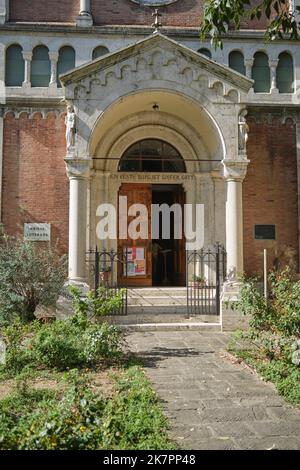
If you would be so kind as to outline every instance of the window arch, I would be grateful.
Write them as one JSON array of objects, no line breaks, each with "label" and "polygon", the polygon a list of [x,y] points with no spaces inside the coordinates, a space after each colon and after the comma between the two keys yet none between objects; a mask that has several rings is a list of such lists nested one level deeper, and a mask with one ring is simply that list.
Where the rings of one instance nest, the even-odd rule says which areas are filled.
[{"label": "window arch", "polygon": [[70,46],[64,46],[59,50],[59,54],[57,66],[57,83],[58,87],[62,87],[59,77],[60,75],[65,73],[74,68],[75,68],[75,50]]},{"label": "window arch", "polygon": [[31,87],[48,87],[50,82],[51,72],[51,68],[49,56],[49,49],[45,46],[38,46],[34,48],[33,52],[31,68]]},{"label": "window arch", "polygon": [[252,69],[252,78],[254,81],[254,91],[260,93],[270,93],[270,70],[268,60],[268,56],[263,52],[256,52],[254,55],[254,61]]},{"label": "window arch", "polygon": [[171,145],[164,141],[156,139],[144,139],[132,145],[126,150],[121,159],[119,165],[119,171],[138,172],[185,172],[186,170],[184,161],[178,151]]},{"label": "window arch", "polygon": [[108,53],[109,53],[109,49],[107,47],[103,46],[97,46],[93,51],[92,55],[92,59],[94,60]]},{"label": "window arch", "polygon": [[17,44],[8,47],[6,51],[6,57],[5,78],[5,82],[6,86],[13,86],[18,87],[22,86],[24,79],[24,74],[25,64],[23,56],[23,50],[21,46]]},{"label": "window arch", "polygon": [[238,72],[244,75],[246,75],[246,70],[244,62],[244,56],[242,52],[238,51],[231,51],[229,55],[229,67]]},{"label": "window arch", "polygon": [[212,55],[210,50],[206,48],[200,48],[197,52],[201,54],[206,56],[207,57],[211,59],[212,57]]},{"label": "window arch", "polygon": [[293,60],[290,54],[286,52],[282,52],[277,59],[279,59],[276,71],[276,77],[277,87],[280,93],[294,93],[294,75]]}]

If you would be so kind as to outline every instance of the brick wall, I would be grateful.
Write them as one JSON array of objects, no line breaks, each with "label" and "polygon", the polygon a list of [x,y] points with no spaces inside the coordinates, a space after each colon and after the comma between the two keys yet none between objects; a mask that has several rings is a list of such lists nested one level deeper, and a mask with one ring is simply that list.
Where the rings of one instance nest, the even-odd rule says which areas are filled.
[{"label": "brick wall", "polygon": [[[247,274],[254,274],[262,271],[263,263],[263,249],[268,248],[269,267],[272,267],[275,258],[279,257],[282,262],[286,263],[288,259],[286,255],[287,247],[291,247],[295,253],[295,261],[298,262],[298,226],[296,141],[295,126],[290,119],[284,125],[279,118],[273,117],[269,124],[266,119],[256,123],[250,116],[249,121],[250,129],[248,147],[248,157],[250,161],[246,178],[243,185],[244,240],[244,266]],[[254,224],[276,226],[276,240],[254,240]]]},{"label": "brick wall", "polygon": [[[77,16],[80,9],[80,0],[11,0],[10,13],[10,17],[11,21],[41,22],[62,22],[64,23],[75,22]],[[151,14],[154,9],[153,7],[147,7],[134,3],[129,0],[91,0],[92,14],[96,25],[145,25],[150,26],[153,21]],[[195,27],[199,27],[202,13],[204,0],[179,0],[175,3],[159,9],[163,16],[162,21],[165,26]],[[242,23],[242,29],[263,29],[266,22],[265,20],[251,22],[246,18]]]},{"label": "brick wall", "polygon": [[3,201],[2,218],[6,232],[14,235],[23,233],[23,224],[27,222],[47,222],[52,224],[52,242],[57,243],[61,253],[67,253],[68,237],[68,182],[64,163],[65,149],[65,128],[62,116],[57,118],[54,113],[49,114],[45,120],[40,114],[35,114],[31,120],[26,114],[22,114],[17,120],[11,112],[4,120],[4,153],[3,176]]},{"label": "brick wall", "polygon": [[52,22],[75,23],[77,17],[80,9],[80,0],[10,0],[10,21],[15,22],[19,21],[22,22]]}]

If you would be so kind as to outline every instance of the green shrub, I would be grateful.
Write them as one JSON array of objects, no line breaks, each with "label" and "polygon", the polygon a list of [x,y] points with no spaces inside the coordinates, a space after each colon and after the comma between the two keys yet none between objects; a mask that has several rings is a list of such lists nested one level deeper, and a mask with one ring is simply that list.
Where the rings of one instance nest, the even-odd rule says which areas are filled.
[{"label": "green shrub", "polygon": [[10,375],[20,372],[24,367],[29,366],[33,368],[40,366],[48,368],[68,369],[75,367],[92,366],[103,360],[116,360],[121,357],[124,343],[124,338],[121,330],[117,327],[106,323],[94,324],[83,315],[77,314],[66,320],[58,320],[52,323],[42,324],[37,321],[26,325],[17,321],[1,330],[7,346],[6,363],[0,370],[5,371]]},{"label": "green shrub", "polygon": [[267,331],[280,332],[287,336],[300,336],[300,281],[295,281],[291,272],[288,268],[279,273],[271,272],[268,278],[269,290],[269,298],[265,299],[260,289],[258,288],[256,279],[244,279],[242,284],[239,301],[236,304],[236,308],[249,315],[251,327],[260,331]]},{"label": "green shrub", "polygon": [[38,330],[32,341],[31,347],[34,355],[38,363],[46,367],[55,367],[62,369],[71,368],[77,366],[79,367],[85,364],[84,347],[81,328],[80,328],[70,320],[58,320],[51,324],[45,324]]},{"label": "green shrub", "polygon": [[31,365],[33,368],[36,365],[35,356],[32,350],[30,343],[31,338],[39,327],[38,321],[33,322],[30,324],[24,325],[18,318],[10,325],[2,328],[1,332],[6,344],[6,359],[5,364],[0,367],[0,370],[5,372],[5,375],[13,375],[20,372],[24,368]]},{"label": "green shrub", "polygon": [[38,305],[50,306],[55,304],[63,285],[66,275],[66,258],[59,256],[55,249],[48,246],[42,248],[33,243],[16,240],[6,236],[0,235],[0,324],[7,324],[12,321],[15,317],[19,317],[26,322],[34,320],[34,313]]},{"label": "green shrub", "polygon": [[117,292],[113,289],[109,289],[101,287],[98,288],[97,292],[93,291],[89,291],[86,297],[82,297],[80,290],[74,286],[70,286],[69,291],[72,297],[73,306],[75,314],[87,316],[91,319],[97,318],[114,313],[114,312],[118,312],[122,305],[124,292],[124,288]]},{"label": "green shrub", "polygon": [[38,363],[47,367],[55,367],[61,369],[65,369],[75,367],[82,367],[88,365],[92,366],[104,359],[109,359],[114,360],[120,357],[122,353],[123,338],[121,330],[115,326],[104,323],[100,325],[96,325],[89,322],[83,324],[76,316],[67,320],[59,320],[51,324],[43,325],[36,334],[32,342],[32,351]]}]

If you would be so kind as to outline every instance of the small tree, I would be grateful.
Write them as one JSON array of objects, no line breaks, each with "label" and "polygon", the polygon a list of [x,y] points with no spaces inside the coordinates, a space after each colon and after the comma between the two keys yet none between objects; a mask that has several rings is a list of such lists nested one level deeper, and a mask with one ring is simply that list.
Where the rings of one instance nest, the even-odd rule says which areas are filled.
[{"label": "small tree", "polygon": [[35,319],[34,313],[38,305],[50,306],[55,304],[62,288],[66,277],[66,256],[60,256],[55,248],[43,245],[42,247],[34,243],[15,239],[4,235],[0,235],[0,323],[7,323],[13,320],[14,317],[19,316],[25,323]]}]

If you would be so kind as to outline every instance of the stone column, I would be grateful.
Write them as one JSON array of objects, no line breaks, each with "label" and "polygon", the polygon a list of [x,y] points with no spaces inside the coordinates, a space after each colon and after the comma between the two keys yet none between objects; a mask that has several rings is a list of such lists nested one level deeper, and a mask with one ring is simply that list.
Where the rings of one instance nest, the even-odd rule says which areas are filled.
[{"label": "stone column", "polygon": [[23,57],[25,62],[25,66],[24,79],[23,86],[30,87],[31,85],[31,66],[32,56],[32,52],[29,52],[23,51]]},{"label": "stone column", "polygon": [[227,261],[227,267],[228,281],[232,283],[238,283],[239,276],[243,274],[243,222],[242,199],[242,183],[245,177],[249,160],[245,159],[223,159],[224,175],[226,182],[226,239]]},{"label": "stone column", "polygon": [[77,285],[86,289],[86,253],[87,249],[86,242],[87,210],[87,197],[88,183],[92,159],[88,157],[84,158],[78,158],[72,155],[67,154],[65,161],[70,184],[69,207],[69,283]]},{"label": "stone column", "polygon": [[220,170],[216,169],[211,172],[212,179],[214,187],[214,241],[219,242],[223,245],[225,245],[225,235],[226,231],[225,224],[225,184],[223,176]]},{"label": "stone column", "polygon": [[49,59],[51,63],[51,71],[50,86],[57,86],[57,64],[59,56],[58,52],[49,52]]},{"label": "stone column", "polygon": [[252,69],[254,61],[254,59],[252,58],[250,59],[246,59],[244,60],[246,72],[246,77],[251,79],[252,77]]},{"label": "stone column", "polygon": [[79,15],[77,18],[77,26],[84,27],[91,27],[93,24],[93,20],[91,12],[91,4],[90,0],[80,0],[80,10]]},{"label": "stone column", "polygon": [[9,19],[9,0],[0,0],[0,24],[5,24]]},{"label": "stone column", "polygon": [[223,159],[224,174],[226,185],[226,239],[227,261],[227,279],[224,284],[221,299],[221,319],[222,331],[232,331],[238,328],[242,328],[247,327],[248,319],[242,313],[235,310],[233,305],[239,297],[241,283],[238,277],[243,274],[243,222],[242,199],[242,183],[246,174],[247,166],[249,162],[247,159],[238,158],[238,159]]},{"label": "stone column", "polygon": [[276,71],[278,63],[278,60],[269,59],[270,74],[271,80],[271,85],[270,89],[271,93],[278,93],[277,85],[276,80]]}]

